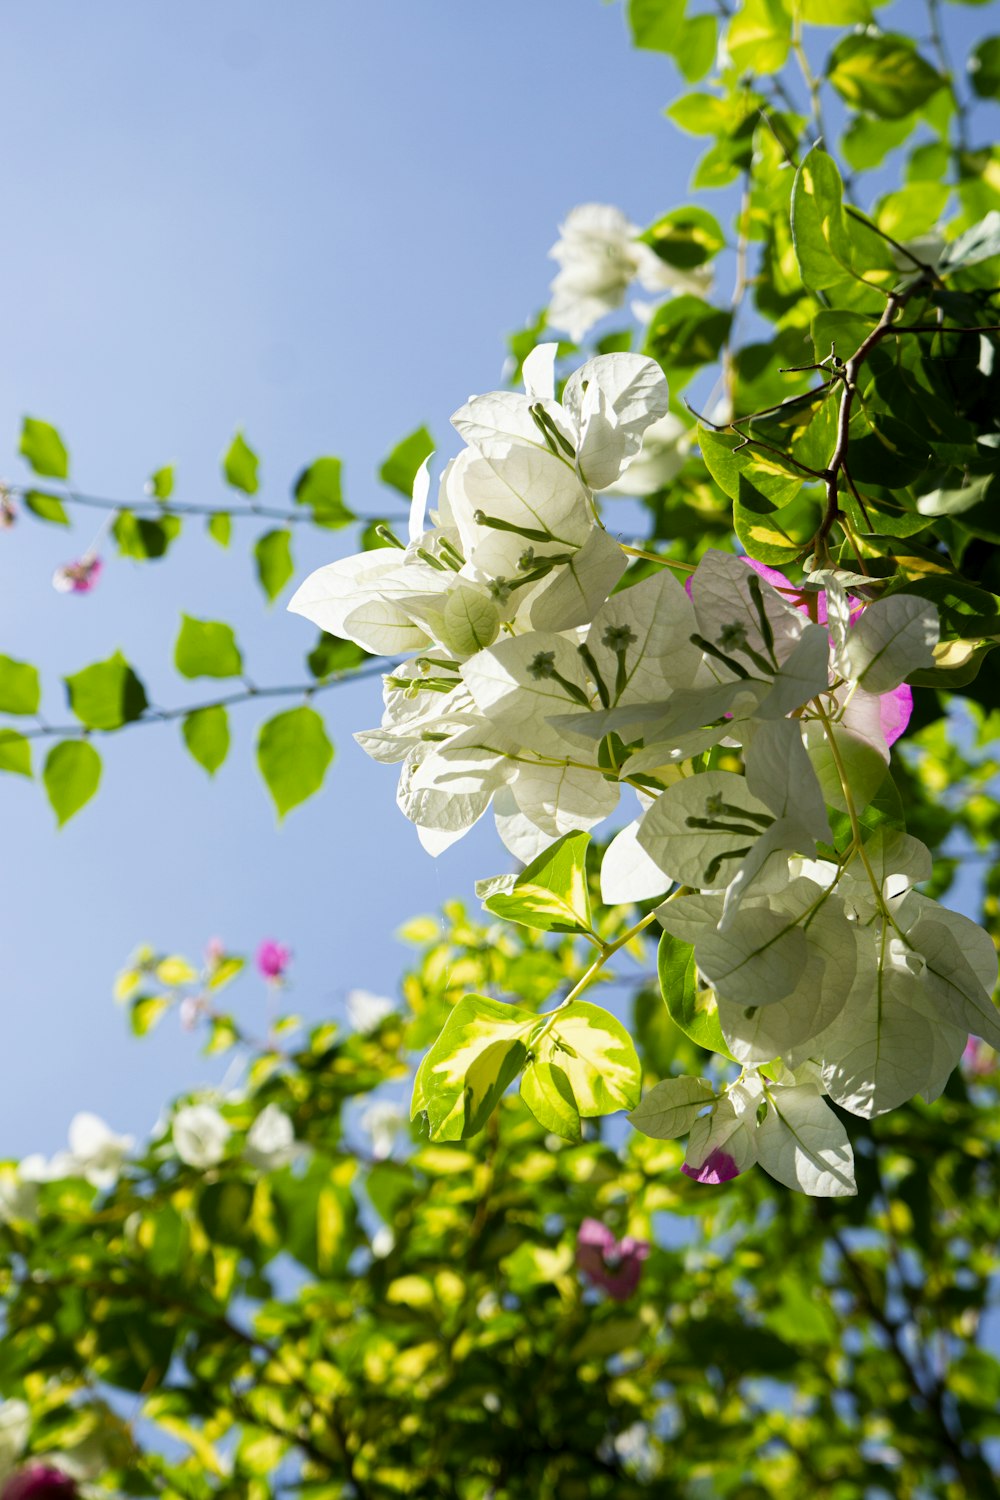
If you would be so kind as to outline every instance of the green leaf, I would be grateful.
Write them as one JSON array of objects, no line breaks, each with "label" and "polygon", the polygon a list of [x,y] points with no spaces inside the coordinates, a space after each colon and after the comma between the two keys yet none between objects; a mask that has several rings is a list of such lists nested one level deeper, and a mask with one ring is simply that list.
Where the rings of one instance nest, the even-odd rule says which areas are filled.
[{"label": "green leaf", "polygon": [[182,614],[182,622],[175,647],[174,660],[177,671],[187,678],[205,677],[220,678],[239,676],[243,670],[243,661],[232,627],[222,622],[206,621]]},{"label": "green leaf", "polygon": [[289,529],[274,529],[261,536],[255,544],[254,552],[258,579],[269,601],[273,602],[294,573],[294,565],[291,553],[291,533]]},{"label": "green leaf", "polygon": [[606,1010],[588,1002],[578,1001],[539,1020],[528,1038],[529,1057],[521,1090],[523,1100],[544,1126],[573,1140],[579,1136],[579,1120],[636,1107],[641,1091],[641,1066],[631,1037],[623,1025]]},{"label": "green leaf", "polygon": [[277,808],[279,819],[319,790],[333,757],[333,748],[327,736],[323,720],[310,706],[303,705],[273,717],[261,727],[257,749],[258,765]]},{"label": "green leaf", "polygon": [[182,525],[180,518],[174,515],[165,515],[161,518],[138,517],[130,510],[121,510],[115,518],[112,531],[121,555],[142,561],[156,559],[165,555],[170,545],[180,533]]},{"label": "green leaf", "polygon": [[717,1006],[712,991],[698,985],[693,946],[664,931],[659,944],[657,962],[660,989],[671,1018],[681,1031],[703,1049],[728,1055],[718,1018]]},{"label": "green leaf", "polygon": [[24,494],[24,503],[27,509],[38,518],[49,523],[67,526],[71,524],[69,516],[61,500],[57,497],[40,491],[30,490]]},{"label": "green leaf", "polygon": [[683,19],[686,0],[627,0],[626,19],[633,43],[637,48],[672,53],[677,39],[678,29]]},{"label": "green leaf", "polygon": [[733,507],[733,525],[739,541],[750,556],[770,566],[783,567],[800,556],[814,534],[819,521],[819,508],[805,497],[801,501],[781,507],[766,498],[747,481],[741,477],[740,494]]},{"label": "green leaf", "polygon": [[60,741],[49,753],[44,764],[43,779],[49,801],[56,815],[59,826],[63,825],[92,798],[98,788],[101,774],[101,762],[99,754],[87,739],[75,739]]},{"label": "green leaf", "polygon": [[734,66],[741,71],[750,71],[758,75],[772,74],[780,71],[787,59],[791,43],[791,17],[782,0],[746,0],[730,23],[726,38],[727,50]]},{"label": "green leaf", "polygon": [[71,709],[86,727],[108,731],[117,729],[139,718],[149,705],[143,684],[120,651],[107,659],[95,663],[64,679]]},{"label": "green leaf", "polygon": [[948,246],[941,260],[940,269],[942,274],[949,274],[960,268],[976,264],[1000,254],[1000,212],[992,210],[978,223],[972,226]]},{"label": "green leaf", "polygon": [[725,245],[725,237],[715,216],[700,207],[691,206],[670,211],[654,222],[639,238],[653,249],[661,260],[679,269],[690,269],[703,264],[716,255]]},{"label": "green leaf", "polygon": [[182,734],[186,745],[193,758],[212,776],[225,760],[230,746],[230,737],[227,711],[222,705],[210,705],[187,714],[182,722]]},{"label": "green leaf", "polygon": [[170,1007],[171,1002],[169,998],[162,996],[143,996],[133,998],[129,1006],[129,1024],[133,1035],[140,1037],[147,1035],[156,1025]]},{"label": "green leaf", "polygon": [[904,242],[914,240],[933,229],[944,214],[952,189],[948,184],[922,180],[906,186],[881,198],[872,217],[882,231],[894,239]]},{"label": "green leaf", "polygon": [[538,1019],[529,1012],[477,994],[465,996],[450,1014],[441,1033],[421,1063],[414,1081],[411,1117],[426,1112],[432,1140],[459,1140],[476,1133],[485,1123],[505,1091],[523,1067],[528,1055],[523,1038]]},{"label": "green leaf", "polygon": [[718,24],[715,15],[704,14],[685,19],[680,29],[672,54],[678,68],[687,82],[696,82],[706,75],[712,67],[718,51]]},{"label": "green leaf", "polygon": [[645,1095],[630,1116],[630,1122],[645,1135],[657,1139],[672,1139],[687,1134],[699,1114],[716,1096],[711,1086],[703,1079],[691,1077],[676,1077],[661,1081]]},{"label": "green leaf", "polygon": [[654,314],[647,331],[643,352],[657,360],[671,378],[672,390],[687,382],[701,366],[714,362],[728,336],[732,321],[731,312],[718,309],[692,295],[682,295],[665,302]]},{"label": "green leaf", "polygon": [[699,447],[711,475],[729,498],[735,500],[747,494],[747,486],[777,507],[788,504],[801,490],[804,478],[794,464],[778,455],[746,443],[737,433],[718,433],[701,425],[697,430]]},{"label": "green leaf", "polygon": [[972,89],[979,98],[990,99],[1000,98],[1000,37],[992,36],[984,39],[976,46],[968,57],[967,66]]},{"label": "green leaf", "polygon": [[572,832],[559,839],[528,865],[515,881],[511,890],[490,896],[484,903],[485,909],[498,916],[531,927],[547,931],[593,933],[592,918],[586,871],[586,853],[590,840],[589,832]]},{"label": "green leaf", "polygon": [[868,291],[867,287],[851,288],[851,282],[869,281],[874,291],[868,294],[872,304],[881,308],[881,298],[874,289],[883,284],[895,284],[899,275],[887,247],[873,230],[848,217],[842,206],[843,188],[839,170],[831,157],[818,145],[810,149],[796,173],[791,200],[791,222],[794,247],[803,281],[813,291],[837,288],[839,297],[845,296],[845,286],[857,296]]},{"label": "green leaf", "polygon": [[26,416],[23,420],[19,450],[36,474],[66,480],[69,470],[68,452],[57,429],[46,421]]},{"label": "green leaf", "polygon": [[[870,22],[873,18],[873,7],[872,0],[798,0],[798,6],[802,20],[814,25],[845,26]],[[884,3],[884,0],[874,0],[875,4]]]},{"label": "green leaf", "polygon": [[384,461],[378,472],[382,481],[398,490],[409,500],[412,495],[414,481],[421,464],[434,452],[434,441],[426,426],[420,426],[397,444]]},{"label": "green leaf", "polygon": [[920,56],[910,39],[902,35],[886,34],[877,36],[853,34],[842,38],[830,55],[828,79],[848,105],[890,120],[898,119],[920,108],[945,82],[942,76]]},{"label": "green leaf", "polygon": [[209,517],[207,523],[207,529],[210,536],[222,547],[228,547],[230,542],[232,530],[232,519],[230,513],[221,511]]},{"label": "green leaf", "polygon": [[0,712],[17,715],[37,713],[40,701],[40,684],[37,668],[31,664],[18,661],[0,653]]},{"label": "green leaf", "polygon": [[855,171],[865,171],[880,165],[887,155],[909,138],[918,123],[914,116],[905,116],[896,121],[889,121],[863,115],[854,115],[851,120],[841,142],[842,151],[849,166]]},{"label": "green leaf", "polygon": [[23,735],[11,729],[0,729],[0,771],[23,775],[29,777],[33,776],[30,741]]},{"label": "green leaf", "polygon": [[166,501],[173,493],[175,482],[175,467],[171,464],[162,467],[154,471],[147,482],[146,489],[149,494],[161,501]]},{"label": "green leaf", "polygon": [[331,530],[347,525],[356,518],[343,501],[342,492],[342,466],[340,458],[325,456],[317,459],[300,474],[294,486],[293,494],[296,503],[312,509],[314,522]]},{"label": "green leaf", "polygon": [[355,643],[321,632],[316,645],[306,658],[308,668],[314,677],[321,680],[335,673],[351,671],[370,659],[370,655]]},{"label": "green leaf", "polygon": [[694,136],[714,136],[728,130],[734,123],[733,107],[729,101],[701,92],[685,95],[671,103],[664,112],[680,129]]},{"label": "green leaf", "polygon": [[259,488],[258,470],[259,460],[256,454],[245,441],[242,433],[238,430],[222,460],[223,470],[228,485],[249,494],[255,494]]}]

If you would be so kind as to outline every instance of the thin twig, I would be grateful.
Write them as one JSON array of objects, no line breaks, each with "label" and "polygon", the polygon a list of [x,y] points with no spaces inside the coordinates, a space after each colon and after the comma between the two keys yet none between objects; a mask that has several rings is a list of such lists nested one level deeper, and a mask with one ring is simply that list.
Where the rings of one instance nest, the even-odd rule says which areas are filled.
[{"label": "thin twig", "polygon": [[[158,519],[168,516],[228,517],[235,520],[260,518],[280,520],[288,524],[316,522],[316,514],[311,507],[277,508],[258,504],[252,501],[236,503],[232,506],[163,501],[147,498],[136,501],[119,500],[87,494],[68,488],[46,486],[43,492],[69,504],[119,513],[127,511],[143,518]],[[360,513],[349,511],[350,520],[365,521],[377,520],[404,521],[407,517],[401,513]],[[39,493],[44,480],[37,485],[7,484],[3,487],[11,494],[23,498],[30,494]]]},{"label": "thin twig", "polygon": [[92,728],[84,725],[55,725],[43,723],[34,727],[16,731],[26,739],[54,737],[67,738],[88,738],[95,735],[115,734],[122,730],[149,724],[170,722],[206,708],[226,708],[254,700],[293,696],[308,698],[337,686],[392,671],[400,662],[392,660],[334,675],[314,682],[266,687],[249,686],[242,691],[209,701],[166,709],[150,708],[137,717],[113,729]]}]

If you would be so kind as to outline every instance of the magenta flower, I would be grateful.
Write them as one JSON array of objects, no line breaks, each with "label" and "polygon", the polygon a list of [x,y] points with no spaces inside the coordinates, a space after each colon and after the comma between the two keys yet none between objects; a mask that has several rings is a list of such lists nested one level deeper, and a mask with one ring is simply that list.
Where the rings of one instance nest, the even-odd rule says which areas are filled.
[{"label": "magenta flower", "polygon": [[292,956],[291,949],[269,938],[259,945],[256,956],[257,967],[261,975],[270,982],[276,983],[282,980]]},{"label": "magenta flower", "polygon": [[86,554],[80,559],[57,568],[52,578],[53,588],[62,593],[70,593],[85,594],[91,592],[97,584],[103,565],[100,558],[95,555]]},{"label": "magenta flower", "polygon": [[685,1162],[681,1168],[682,1173],[700,1183],[708,1185],[719,1185],[732,1179],[739,1175],[740,1169],[733,1157],[721,1148],[714,1148],[699,1166],[694,1167]]},{"label": "magenta flower", "polygon": [[[748,557],[742,557],[743,561],[761,577],[781,592],[785,602],[791,604],[824,626],[827,622],[827,604],[825,592],[810,594],[806,592],[797,593],[787,577],[779,571]],[[889,747],[903,734],[910,720],[913,704],[912,689],[905,683],[879,697],[880,728]],[[850,612],[851,623],[855,621],[864,609],[859,601],[852,601]]]},{"label": "magenta flower", "polygon": [[636,1291],[642,1272],[642,1265],[649,1253],[649,1244],[626,1235],[620,1242],[602,1222],[587,1217],[582,1222],[578,1232],[575,1263],[591,1283],[604,1289],[614,1301],[625,1301]]},{"label": "magenta flower", "polygon": [[51,1466],[40,1463],[33,1463],[10,1478],[4,1486],[0,1500],[77,1500],[78,1492],[75,1482],[70,1476]]}]

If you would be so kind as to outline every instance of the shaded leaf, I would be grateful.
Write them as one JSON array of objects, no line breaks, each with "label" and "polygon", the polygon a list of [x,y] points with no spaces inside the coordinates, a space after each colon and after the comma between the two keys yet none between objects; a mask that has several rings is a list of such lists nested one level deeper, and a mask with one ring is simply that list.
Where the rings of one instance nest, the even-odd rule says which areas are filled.
[{"label": "shaded leaf", "polygon": [[95,663],[64,679],[72,712],[89,728],[111,731],[139,718],[149,705],[144,687],[131,666],[119,651],[108,659]]}]

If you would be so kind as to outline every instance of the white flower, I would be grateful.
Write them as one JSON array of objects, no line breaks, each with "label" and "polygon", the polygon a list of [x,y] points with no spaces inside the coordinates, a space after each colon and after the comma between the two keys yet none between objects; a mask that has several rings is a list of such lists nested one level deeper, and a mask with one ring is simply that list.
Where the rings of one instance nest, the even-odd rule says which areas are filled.
[{"label": "white flower", "polygon": [[291,1162],[301,1153],[302,1147],[296,1142],[292,1122],[276,1103],[270,1103],[259,1114],[248,1132],[244,1155],[246,1160],[263,1171],[272,1171]]},{"label": "white flower", "polygon": [[383,1259],[391,1252],[395,1244],[395,1238],[393,1232],[388,1226],[384,1224],[377,1227],[371,1237],[371,1252],[373,1257],[377,1259]]},{"label": "white flower", "polygon": [[346,1004],[349,1021],[354,1030],[365,1035],[372,1033],[380,1026],[383,1021],[397,1009],[396,1003],[387,997],[377,995],[364,989],[353,989],[347,993]]},{"label": "white flower", "polygon": [[90,1112],[81,1112],[74,1116],[69,1128],[69,1159],[66,1164],[71,1172],[73,1168],[95,1186],[102,1189],[110,1188],[117,1182],[123,1163],[134,1146],[134,1138],[129,1135],[119,1135],[112,1131],[102,1119]]},{"label": "white flower", "polygon": [[540,346],[525,363],[526,393],[498,392],[471,398],[452,418],[468,445],[442,474],[437,512],[426,513],[426,471],[415,481],[409,545],[363,553],[330,564],[307,577],[288,606],[329,632],[385,655],[419,651],[424,695],[435,694],[434,712],[443,712],[457,665],[492,645],[504,627],[567,630],[588,622],[621,577],[627,561],[619,546],[596,521],[592,492],[612,484],[639,451],[645,430],[667,413],[668,390],[658,364],[631,353],[602,356],[589,361],[567,381],[561,404],[554,399],[554,346]]},{"label": "white flower", "polygon": [[16,1466],[25,1448],[30,1430],[30,1409],[23,1400],[13,1398],[0,1403],[0,1479],[6,1478]]},{"label": "white flower", "polygon": [[690,445],[690,429],[674,412],[668,412],[645,430],[640,452],[628,464],[619,478],[607,489],[606,493],[642,497],[655,493],[670,484],[684,466]]},{"label": "white flower", "polygon": [[560,228],[560,238],[549,253],[561,268],[551,284],[552,296],[547,317],[551,326],[565,330],[574,341],[580,341],[601,317],[622,305],[631,282],[637,279],[646,291],[678,291],[702,294],[711,286],[712,274],[708,265],[685,272],[666,264],[651,247],[638,239],[640,232],[617,207],[591,203],[572,209]]},{"label": "white flower", "polygon": [[173,1117],[172,1128],[174,1146],[179,1158],[187,1165],[204,1169],[215,1165],[223,1159],[231,1132],[229,1124],[214,1106],[206,1103],[183,1106]]},{"label": "white flower", "polygon": [[372,1152],[376,1159],[382,1160],[391,1154],[397,1136],[406,1129],[408,1122],[407,1112],[398,1105],[387,1101],[377,1101],[368,1107],[360,1117],[360,1126],[370,1138],[372,1145]]}]

